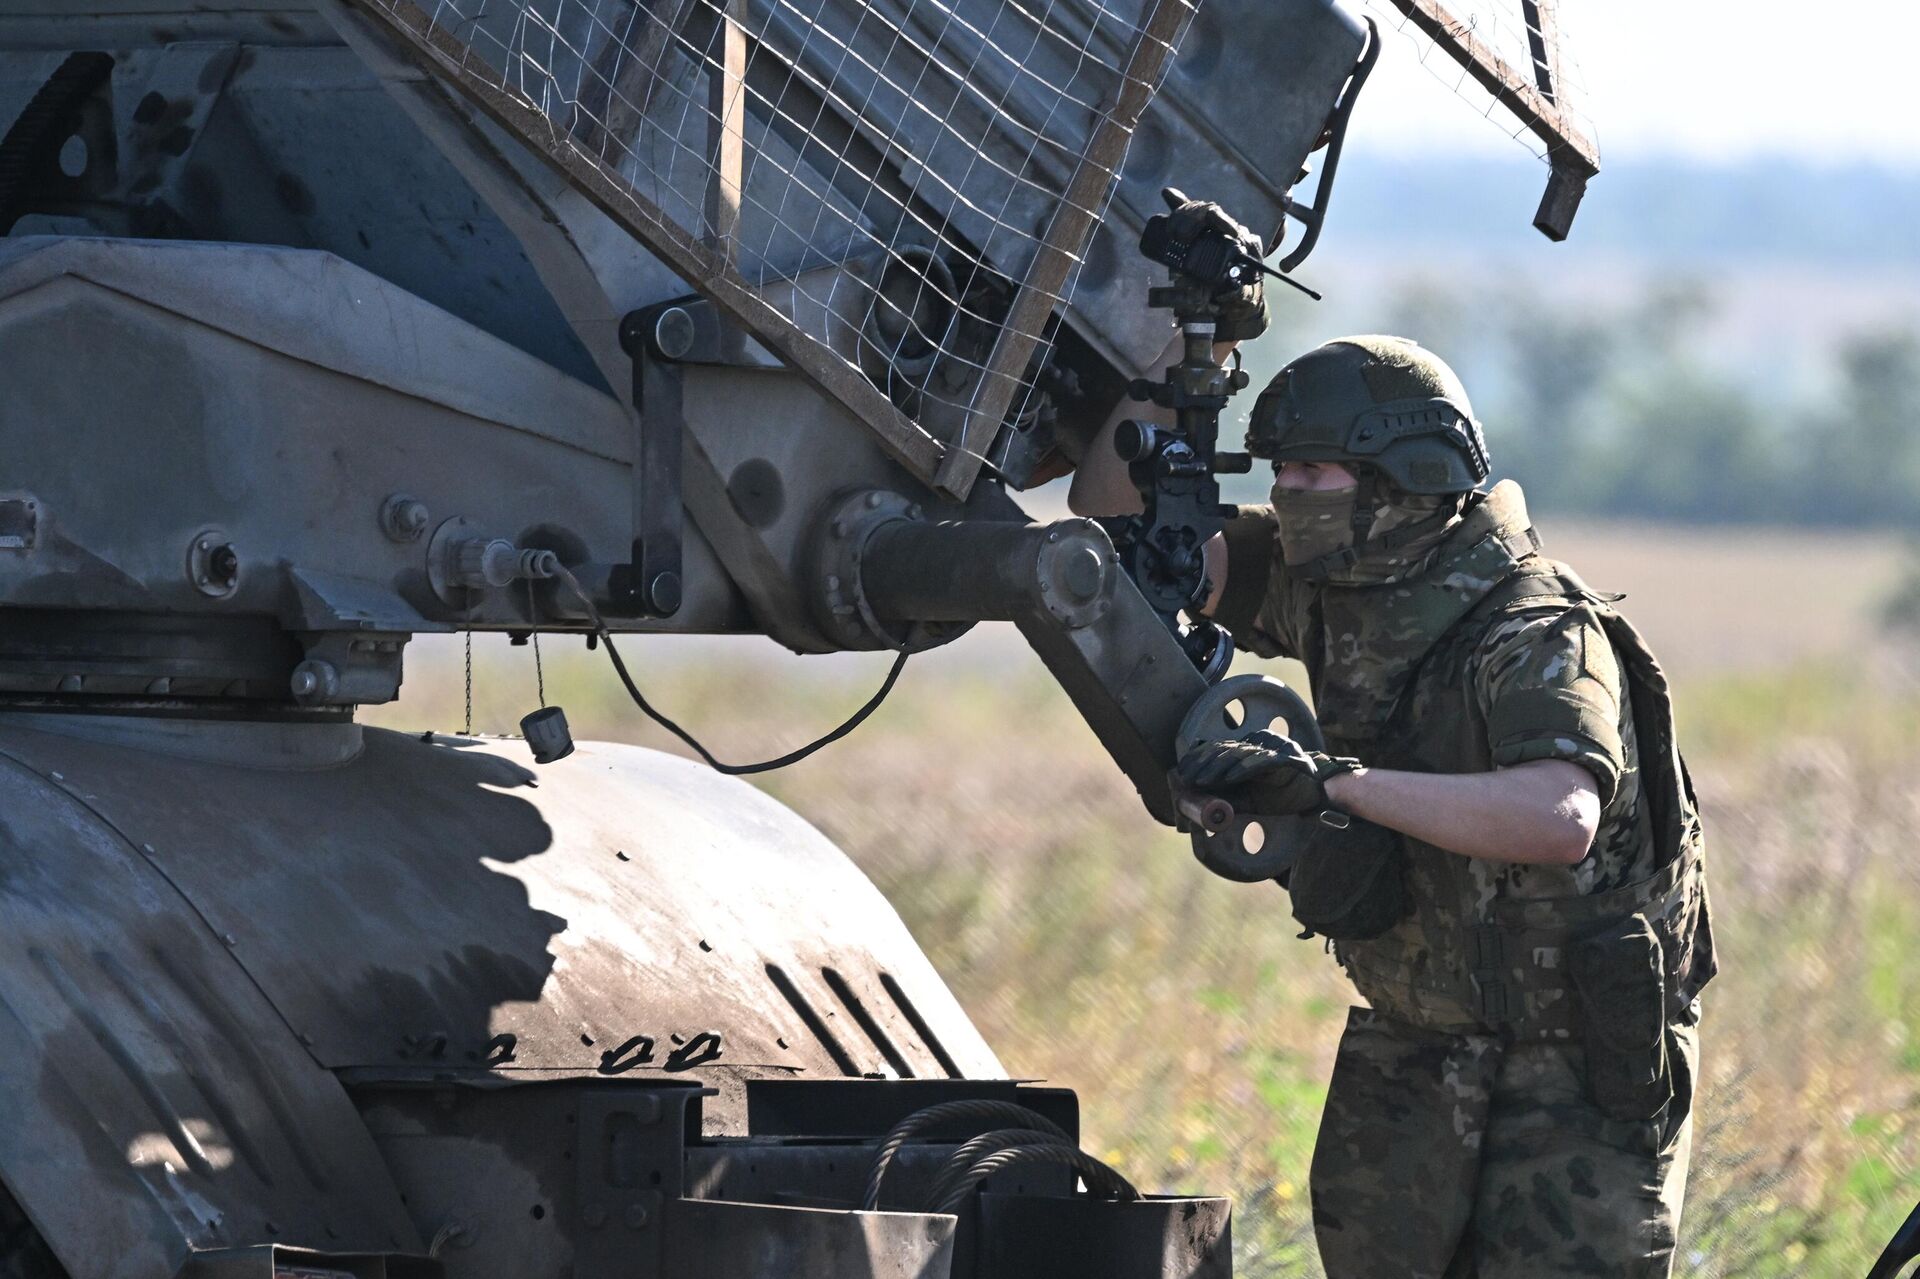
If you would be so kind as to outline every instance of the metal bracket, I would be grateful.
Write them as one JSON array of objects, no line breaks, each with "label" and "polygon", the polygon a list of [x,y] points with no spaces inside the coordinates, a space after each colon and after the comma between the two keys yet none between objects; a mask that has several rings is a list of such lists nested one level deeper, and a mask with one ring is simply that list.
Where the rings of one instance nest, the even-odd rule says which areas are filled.
[{"label": "metal bracket", "polygon": [[665,1206],[682,1195],[685,1183],[685,1150],[690,1124],[697,1136],[700,1088],[635,1089],[596,1086],[580,1090],[576,1115],[577,1147],[574,1160],[578,1215],[574,1267],[575,1276],[629,1275],[637,1279],[656,1279],[664,1273]]},{"label": "metal bracket", "polygon": [[682,554],[684,534],[683,451],[690,444],[684,404],[684,365],[714,365],[761,369],[781,367],[708,301],[696,296],[632,311],[620,322],[620,342],[633,362],[633,400],[638,420],[633,463],[633,538],[630,563],[615,566],[609,575],[607,613],[624,617],[667,617],[678,611],[682,597]]},{"label": "metal bracket", "polygon": [[1391,0],[1395,7],[1451,57],[1503,107],[1544,144],[1551,169],[1549,183],[1533,222],[1536,228],[1555,242],[1566,239],[1588,180],[1599,173],[1599,151],[1568,117],[1552,61],[1557,42],[1550,35],[1554,28],[1554,13],[1550,0],[1522,0],[1535,76],[1530,80],[1506,62],[1478,37],[1471,22],[1458,19],[1441,0]]},{"label": "metal bracket", "polygon": [[1291,273],[1305,261],[1316,246],[1328,211],[1347,132],[1358,96],[1379,58],[1382,44],[1377,24],[1370,17],[1366,19],[1368,41],[1328,119],[1329,138],[1323,167],[1314,192],[1314,204],[1303,206],[1289,199],[1287,215],[1302,223],[1306,229],[1301,242],[1280,264],[1281,272]]},{"label": "metal bracket", "polygon": [[[682,451],[686,432],[683,377],[678,363],[702,355],[701,311],[710,330],[719,326],[710,309],[687,303],[668,303],[630,312],[621,322],[620,341],[633,363],[633,403],[638,419],[632,469],[632,540],[630,561],[611,573],[609,612],[628,617],[667,617],[678,611],[683,597],[683,550]],[[717,348],[718,338],[709,337],[709,344]]]}]

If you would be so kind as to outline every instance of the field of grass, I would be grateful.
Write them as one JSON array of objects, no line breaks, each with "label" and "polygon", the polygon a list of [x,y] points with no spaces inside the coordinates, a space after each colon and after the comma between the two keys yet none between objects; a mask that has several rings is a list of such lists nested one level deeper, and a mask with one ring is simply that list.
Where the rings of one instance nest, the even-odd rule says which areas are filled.
[{"label": "field of grass", "polygon": [[[1315,1275],[1304,1179],[1331,1056],[1350,993],[1318,942],[1300,942],[1277,888],[1226,884],[1199,870],[1179,837],[1152,825],[1084,726],[1034,661],[1000,636],[962,640],[964,652],[915,660],[892,700],[857,735],[762,783],[844,846],[888,894],[1011,1070],[1080,1090],[1089,1146],[1149,1188],[1231,1192],[1242,1279]],[[1804,580],[1798,595],[1730,592],[1742,616],[1691,606],[1680,567],[1639,565],[1656,646],[1677,650],[1682,724],[1706,813],[1723,974],[1705,997],[1703,1085],[1681,1272],[1701,1276],[1858,1276],[1920,1195],[1920,858],[1911,855],[1920,824],[1920,684],[1886,652],[1867,650],[1869,589],[1850,585],[1857,555]],[[632,640],[623,649],[662,702],[731,759],[774,753],[837,721],[880,678],[883,656],[798,660],[764,644]],[[550,641],[545,647],[548,698],[565,703],[578,735],[662,743],[621,703],[599,658]],[[368,718],[408,726],[454,727],[460,715],[456,650],[444,644],[415,658],[407,699]],[[499,731],[532,704],[531,653],[485,644],[477,682],[477,727]],[[1739,625],[1803,639],[1773,646],[1770,661],[1718,661],[1716,637]],[[1789,549],[1731,546],[1713,553],[1754,559],[1755,581],[1766,581]],[[1829,608],[1829,628],[1801,624],[1810,608]],[[1661,608],[1663,572],[1678,595]]]}]

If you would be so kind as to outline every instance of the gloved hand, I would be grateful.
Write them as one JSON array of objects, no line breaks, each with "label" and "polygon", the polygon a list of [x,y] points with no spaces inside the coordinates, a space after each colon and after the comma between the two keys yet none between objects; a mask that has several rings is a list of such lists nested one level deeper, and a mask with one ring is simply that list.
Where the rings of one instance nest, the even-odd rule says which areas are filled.
[{"label": "gloved hand", "polygon": [[1217,741],[1194,748],[1178,761],[1177,772],[1182,781],[1195,789],[1225,795],[1241,791],[1247,810],[1272,817],[1315,812],[1329,806],[1324,784],[1329,778],[1356,770],[1359,761],[1308,750],[1289,737],[1268,731],[1257,731],[1242,739]]},{"label": "gloved hand", "polygon": [[[1223,235],[1233,240],[1256,259],[1265,258],[1265,249],[1260,236],[1236,221],[1216,202],[1187,199],[1182,193],[1168,187],[1162,195],[1169,208],[1168,238],[1188,244],[1208,234]],[[1270,317],[1261,276],[1256,274],[1252,282],[1216,299],[1221,313],[1216,325],[1216,341],[1246,341],[1260,336],[1269,327]]]}]

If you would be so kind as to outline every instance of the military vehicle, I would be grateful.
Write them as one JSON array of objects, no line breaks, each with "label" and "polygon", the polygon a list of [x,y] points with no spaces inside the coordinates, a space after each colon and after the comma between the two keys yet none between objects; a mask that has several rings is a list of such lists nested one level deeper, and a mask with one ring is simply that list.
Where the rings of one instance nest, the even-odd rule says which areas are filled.
[{"label": "military vehicle", "polygon": [[[1135,251],[1168,186],[1217,199],[1299,262],[1317,235],[1350,111],[1380,37],[1332,0],[650,0],[0,0],[0,1021],[0,1274],[15,1276],[883,1277],[1216,1276],[1232,1271],[1226,1200],[1146,1195],[1079,1148],[1074,1094],[1023,1082],[997,1059],[877,891],[821,834],[743,781],[677,755],[570,739],[551,712],[529,722],[528,742],[366,729],[354,709],[397,697],[409,637],[439,632],[575,633],[760,633],[798,652],[927,649],[988,618],[1017,622],[1162,820],[1189,824],[1216,865],[1251,843],[1231,813],[1187,811],[1166,780],[1183,720],[1221,718],[1227,691],[1268,716],[1295,712],[1273,685],[1216,685],[1220,639],[1179,616],[1197,581],[1190,553],[1218,519],[1214,430],[1232,378],[1205,357],[1218,271],[1249,271],[1246,245],[1162,244],[1159,264]],[[1012,494],[1047,477],[1131,390],[1173,410],[1167,423],[1132,433],[1150,514],[1125,526],[1028,522]],[[1464,56],[1549,127],[1552,90],[1455,41]],[[1543,221],[1562,230],[1590,164],[1563,139]],[[1172,308],[1190,353],[1152,382]],[[639,699],[648,671],[633,647],[618,674]],[[1247,85],[1262,86],[1258,127],[1243,127]]]}]

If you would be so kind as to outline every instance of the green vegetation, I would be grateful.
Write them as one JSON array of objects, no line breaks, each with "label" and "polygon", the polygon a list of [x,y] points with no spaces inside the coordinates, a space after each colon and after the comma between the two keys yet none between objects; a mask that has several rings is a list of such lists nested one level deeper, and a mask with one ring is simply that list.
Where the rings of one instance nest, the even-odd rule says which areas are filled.
[{"label": "green vegetation", "polygon": [[[1828,527],[1908,529],[1920,524],[1920,332],[1889,322],[1843,330],[1828,343],[1797,354],[1801,370],[1773,368],[1728,332],[1738,320],[1718,290],[1703,283],[1651,285],[1644,293],[1554,301],[1528,284],[1494,283],[1462,271],[1399,287],[1369,312],[1384,331],[1410,334],[1448,360],[1462,374],[1488,433],[1496,474],[1521,480],[1536,512],[1708,523],[1801,524]],[[1332,334],[1308,331],[1319,319],[1296,309],[1280,313],[1275,330],[1248,357],[1258,385],[1285,359]],[[1234,485],[1240,500],[1253,500],[1254,481]]]},{"label": "green vegetation", "polygon": [[[1242,1277],[1314,1275],[1305,1177],[1330,1057],[1349,996],[1318,943],[1299,941],[1278,890],[1214,882],[1193,864],[1180,839],[1150,826],[1057,694],[980,683],[908,694],[966,705],[968,724],[1024,722],[1035,730],[1017,741],[983,727],[951,733],[937,749],[915,748],[881,730],[848,744],[836,764],[780,779],[774,787],[850,849],[889,894],[1015,1073],[1036,1073],[1082,1089],[1091,1146],[1157,1189],[1228,1188],[1234,1195]],[[1685,700],[1709,828],[1724,974],[1706,997],[1704,1087],[1686,1232],[1686,1274],[1855,1276],[1920,1197],[1920,1131],[1909,1115],[1920,1087],[1920,901],[1908,847],[1915,824],[1916,692],[1891,698],[1851,674],[1817,671],[1706,684]]]},{"label": "green vegetation", "polygon": [[[762,783],[844,846],[885,890],[1011,1070],[1080,1089],[1090,1147],[1151,1188],[1225,1191],[1235,1196],[1238,1273],[1245,1279],[1315,1275],[1305,1177],[1331,1056],[1350,996],[1319,943],[1300,941],[1277,888],[1227,884],[1200,871],[1180,838],[1153,825],[1064,698],[1028,659],[1004,669],[912,667],[894,698],[859,734]],[[1691,680],[1680,692],[1683,727],[1707,821],[1723,974],[1705,997],[1703,1084],[1681,1273],[1702,1276],[1857,1276],[1920,1196],[1920,890],[1911,839],[1919,827],[1920,687],[1871,663]],[[832,722],[866,694],[878,656],[822,681],[783,674],[801,662],[758,652],[652,671],[663,697],[729,758],[773,752]],[[548,693],[565,703],[580,735],[663,742],[612,701],[603,668],[571,644],[563,656],[548,649]],[[520,664],[480,683],[482,727],[506,727],[531,678]],[[387,722],[432,722],[413,704]],[[767,707],[780,707],[780,730],[765,739]]]}]

